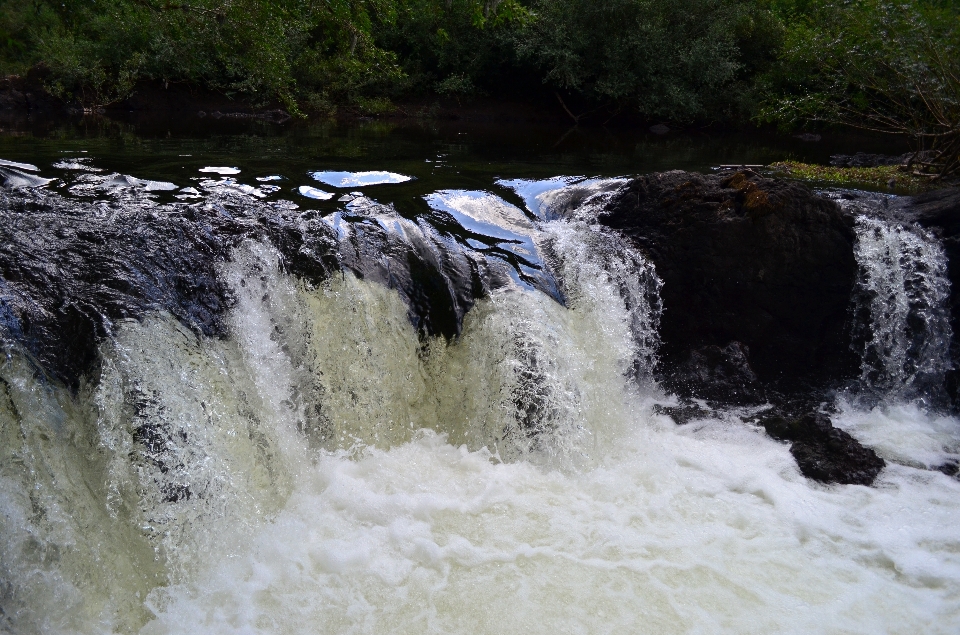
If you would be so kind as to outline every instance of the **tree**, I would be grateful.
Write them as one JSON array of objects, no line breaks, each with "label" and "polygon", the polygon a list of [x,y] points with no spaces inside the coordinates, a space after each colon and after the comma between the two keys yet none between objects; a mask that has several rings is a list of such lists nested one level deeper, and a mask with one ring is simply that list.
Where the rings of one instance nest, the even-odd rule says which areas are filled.
[{"label": "tree", "polygon": [[13,31],[18,39],[2,51],[1,65],[9,72],[34,64],[43,64],[49,71],[48,87],[54,94],[92,109],[128,97],[137,81],[145,79],[188,83],[231,93],[240,93],[257,104],[278,100],[296,113],[300,103],[316,98],[325,102],[356,98],[370,85],[395,79],[400,75],[395,56],[374,46],[372,34],[373,24],[389,22],[395,15],[395,0],[81,0],[10,0],[0,15],[0,30]]},{"label": "tree", "polygon": [[940,2],[871,0],[857,3],[831,2],[812,3],[791,22],[779,65],[767,79],[769,96],[760,114],[761,119],[791,125],[806,121],[818,121],[876,132],[907,135],[917,150],[909,168],[941,178],[960,172],[960,12],[955,2]]},{"label": "tree", "polygon": [[[746,71],[755,72],[773,58],[780,35],[780,26],[762,2],[721,0],[536,0],[533,5],[534,20],[520,44],[521,51],[546,70],[546,80],[554,86],[587,95],[598,103],[605,103],[617,108],[632,108],[647,116],[685,121],[734,115],[747,88],[741,82]],[[752,58],[746,61],[740,54],[742,49],[751,49]]]}]

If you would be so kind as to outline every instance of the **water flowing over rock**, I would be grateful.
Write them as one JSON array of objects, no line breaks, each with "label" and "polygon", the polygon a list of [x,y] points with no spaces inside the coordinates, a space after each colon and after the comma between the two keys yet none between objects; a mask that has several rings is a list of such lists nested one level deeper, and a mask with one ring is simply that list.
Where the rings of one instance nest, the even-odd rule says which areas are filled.
[{"label": "water flowing over rock", "polygon": [[[821,390],[840,386],[856,372],[858,357],[850,345],[850,309],[858,274],[854,221],[834,201],[818,196],[802,185],[764,178],[749,172],[729,172],[706,176],[677,171],[639,177],[616,193],[599,216],[601,222],[622,231],[652,258],[663,281],[662,358],[660,377],[664,386],[684,399],[704,399],[709,407],[691,402],[661,409],[680,424],[713,414],[710,408],[774,403],[774,409],[756,418],[773,438],[791,443],[791,451],[804,475],[825,482],[871,484],[885,464],[883,460],[817,411]],[[878,354],[887,364],[895,355],[886,349]]]},{"label": "water flowing over rock", "polygon": [[325,218],[314,211],[301,212],[285,202],[265,203],[239,193],[222,192],[197,203],[157,203],[150,198],[120,189],[110,191],[110,198],[92,201],[40,191],[19,190],[0,192],[0,316],[8,334],[25,344],[43,368],[73,385],[96,361],[96,346],[118,320],[143,317],[148,311],[166,310],[197,334],[218,337],[225,335],[222,316],[235,300],[217,277],[217,268],[242,241],[250,239],[272,242],[279,249],[286,270],[316,283],[343,269],[397,290],[408,307],[411,323],[426,335],[454,336],[460,332],[463,317],[478,297],[523,279],[508,262],[465,247],[427,222],[403,219],[391,208],[363,198],[352,200],[346,210]]},{"label": "water flowing over rock", "polygon": [[[527,211],[488,190],[422,189],[414,207],[376,202],[371,192],[289,202],[300,182],[286,176],[245,177],[242,163],[222,179],[195,178],[180,190],[62,157],[64,174],[50,185],[18,177],[0,196],[0,629],[14,633],[456,633],[757,631],[948,632],[959,619],[960,421],[927,407],[924,398],[937,373],[916,370],[947,339],[944,250],[936,231],[882,216],[882,202],[862,202],[871,215],[793,186],[742,173],[653,175],[636,180],[563,177],[490,183],[516,191]],[[791,361],[800,346],[829,346],[836,310],[859,323],[860,331],[843,330],[846,367],[820,350]],[[869,401],[818,389],[844,387],[846,379],[894,397]],[[31,165],[6,163],[1,169],[40,172]]]},{"label": "water flowing over rock", "polygon": [[854,222],[857,239],[855,249],[859,270],[852,306],[851,326],[852,346],[861,356],[858,398],[873,401],[919,400],[928,407],[940,410],[956,409],[960,403],[957,398],[957,350],[953,335],[958,327],[958,306],[957,285],[960,280],[960,252],[957,235],[960,225],[960,195],[950,190],[905,197],[859,191],[827,190],[824,194],[837,202]]},{"label": "water flowing over rock", "polygon": [[857,222],[858,237],[856,251],[861,272],[858,280],[855,310],[863,316],[855,322],[855,345],[862,345],[861,388],[887,399],[922,399],[932,406],[942,406],[945,374],[951,366],[949,349],[952,336],[947,305],[950,287],[945,271],[947,262],[940,242],[925,230],[861,216]]},{"label": "water flowing over rock", "polygon": [[[896,212],[907,220],[934,231],[941,241],[946,260],[946,275],[951,285],[948,304],[950,315],[950,323],[953,333],[960,333],[960,188],[950,188],[919,195],[908,200]],[[950,356],[953,368],[948,371],[947,385],[954,407],[960,407],[960,348],[955,340],[951,343]]]}]

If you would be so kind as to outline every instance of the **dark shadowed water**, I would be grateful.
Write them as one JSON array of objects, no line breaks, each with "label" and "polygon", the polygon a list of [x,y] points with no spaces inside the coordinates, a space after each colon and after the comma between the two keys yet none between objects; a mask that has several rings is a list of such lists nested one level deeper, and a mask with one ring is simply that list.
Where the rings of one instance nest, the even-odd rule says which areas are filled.
[{"label": "dark shadowed water", "polygon": [[907,148],[896,138],[825,134],[820,142],[803,141],[788,134],[680,131],[659,135],[636,129],[574,128],[515,123],[501,125],[448,122],[396,123],[373,121],[351,124],[290,122],[278,124],[257,121],[201,119],[191,114],[181,120],[131,124],[90,117],[69,122],[41,122],[21,129],[0,131],[0,158],[37,165],[46,176],[69,175],[71,171],[52,167],[66,159],[82,158],[98,169],[184,186],[218,175],[198,172],[205,167],[229,166],[242,169],[235,177],[239,183],[257,185],[256,177],[282,176],[276,197],[288,198],[304,206],[325,207],[296,192],[301,185],[317,186],[307,174],[322,170],[353,171],[385,170],[415,177],[413,182],[364,190],[370,196],[382,202],[393,202],[403,215],[423,208],[423,195],[442,189],[493,190],[509,199],[515,196],[510,190],[493,185],[497,179],[545,179],[559,175],[597,177],[633,175],[671,169],[705,171],[722,164],[767,164],[784,160],[827,163],[831,154],[865,152],[900,154]]}]

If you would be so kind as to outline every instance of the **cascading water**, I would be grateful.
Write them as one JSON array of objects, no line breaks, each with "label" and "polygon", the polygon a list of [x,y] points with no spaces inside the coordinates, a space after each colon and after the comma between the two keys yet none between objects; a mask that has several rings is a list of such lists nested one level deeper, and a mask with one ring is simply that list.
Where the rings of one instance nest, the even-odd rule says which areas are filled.
[{"label": "cascading water", "polygon": [[862,385],[894,401],[922,397],[936,402],[943,387],[945,373],[952,367],[949,354],[952,335],[947,304],[950,293],[950,283],[946,276],[946,257],[937,238],[925,230],[905,227],[900,223],[860,216],[857,221],[857,241],[855,253],[860,267],[859,300],[870,317],[864,325],[866,331],[862,365]]},{"label": "cascading water", "polygon": [[[538,221],[487,192],[443,191],[427,197],[432,210],[469,231],[469,250],[426,223],[415,224],[363,198],[339,215],[298,217],[296,224],[331,238],[349,266],[321,280],[292,274],[290,256],[319,253],[320,241],[285,251],[261,236],[238,240],[214,272],[229,301],[221,332],[206,334],[165,310],[147,305],[142,319],[117,319],[95,353],[98,361],[74,389],[47,375],[21,344],[8,343],[0,377],[0,629],[13,633],[250,633],[955,632],[960,620],[960,482],[924,469],[929,432],[899,447],[876,487],[822,487],[801,476],[786,447],[732,417],[677,427],[653,407],[668,399],[654,383],[660,282],[648,261],[615,233],[591,224],[588,212],[558,213],[558,202],[604,195],[603,185],[584,193],[526,189],[530,199],[553,205]],[[411,320],[411,307],[424,300],[398,282],[413,253],[438,265],[431,283],[444,294],[459,271],[486,289],[476,301],[448,292],[464,313],[458,334],[449,338]],[[930,372],[918,350],[882,334],[876,349],[908,351],[897,380]],[[898,414],[844,413],[847,426],[891,430]],[[954,419],[900,413],[955,439]],[[864,224],[860,251],[890,238]],[[288,226],[273,235],[292,241]]]},{"label": "cascading water", "polygon": [[839,405],[844,414],[839,424],[890,461],[927,469],[949,469],[960,461],[960,430],[955,418],[938,414],[948,401],[945,392],[946,373],[954,367],[950,356],[952,333],[948,303],[950,294],[946,255],[938,237],[929,231],[896,218],[888,212],[896,198],[862,192],[844,193],[827,191],[827,195],[856,216],[857,241],[854,249],[859,268],[853,311],[854,344],[861,357],[860,377],[857,389],[841,399]]}]

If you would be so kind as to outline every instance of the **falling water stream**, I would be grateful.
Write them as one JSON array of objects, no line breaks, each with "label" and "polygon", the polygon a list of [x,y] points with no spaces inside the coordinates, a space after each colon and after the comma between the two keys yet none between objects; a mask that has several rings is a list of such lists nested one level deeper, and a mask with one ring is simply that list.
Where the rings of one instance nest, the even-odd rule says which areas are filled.
[{"label": "falling water stream", "polygon": [[[421,196],[423,206],[463,227],[468,261],[513,263],[464,315],[459,334],[451,338],[417,331],[400,290],[347,271],[313,282],[289,273],[277,248],[266,240],[243,240],[215,272],[231,296],[224,338],[199,334],[162,309],[115,322],[96,350],[97,363],[74,390],[46,372],[14,338],[7,338],[0,368],[0,632],[31,633],[491,633],[956,633],[960,625],[960,481],[930,468],[960,458],[960,424],[918,396],[947,369],[948,330],[943,251],[932,235],[864,217],[857,228],[862,310],[871,316],[864,335],[863,382],[886,398],[870,402],[841,396],[834,421],[888,460],[874,487],[817,484],[801,475],[787,448],[731,412],[678,427],[653,406],[673,402],[655,382],[660,280],[649,261],[619,236],[591,222],[591,211],[618,182],[567,177],[544,180],[503,174],[484,189],[438,188]],[[360,217],[401,241],[443,246],[441,235],[345,189],[318,210],[331,233],[346,241]],[[292,194],[262,188],[273,181],[204,176],[170,190],[134,183],[146,196],[178,196],[201,201],[226,186],[253,200]],[[111,175],[89,171],[72,183],[73,196],[96,198]]]}]

